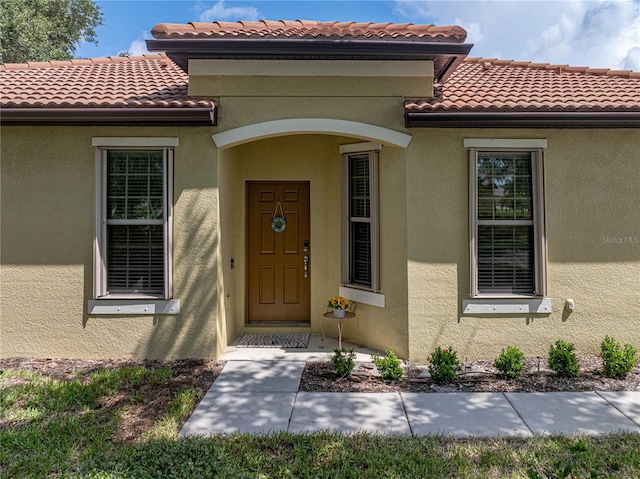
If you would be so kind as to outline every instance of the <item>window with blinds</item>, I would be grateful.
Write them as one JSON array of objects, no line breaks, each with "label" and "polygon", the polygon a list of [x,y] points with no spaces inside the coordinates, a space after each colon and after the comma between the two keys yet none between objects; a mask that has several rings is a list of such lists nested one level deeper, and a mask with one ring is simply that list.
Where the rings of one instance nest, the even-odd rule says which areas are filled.
[{"label": "window with blinds", "polygon": [[165,171],[162,151],[138,151],[130,152],[108,151],[107,156],[107,288],[110,293],[123,293],[162,294],[164,289],[164,233]]},{"label": "window with blinds", "polygon": [[369,157],[366,153],[365,155],[351,156],[349,160],[349,194],[350,210],[349,214],[351,226],[350,237],[350,255],[351,259],[350,270],[350,283],[371,287],[371,250],[370,207],[370,190]]},{"label": "window with blinds", "polygon": [[343,155],[344,175],[343,205],[345,220],[343,227],[343,283],[360,287],[366,289],[377,290],[377,244],[378,240],[377,227],[377,152],[359,152]]},{"label": "window with blinds", "polygon": [[544,259],[544,224],[542,202],[542,172],[541,156],[538,151],[488,152],[472,152],[473,191],[472,212],[474,220],[472,227],[472,296],[490,295],[507,296],[513,295],[534,296],[540,295],[545,290],[543,268],[546,263]]},{"label": "window with blinds", "polygon": [[102,270],[97,276],[96,297],[125,296],[148,296],[168,299],[171,295],[170,272],[171,253],[169,249],[170,221],[171,207],[169,203],[171,184],[170,179],[171,149],[149,150],[113,150],[101,150],[98,165],[101,175],[97,184],[100,189],[98,201],[101,219],[97,225],[98,253],[100,257],[98,264]]}]

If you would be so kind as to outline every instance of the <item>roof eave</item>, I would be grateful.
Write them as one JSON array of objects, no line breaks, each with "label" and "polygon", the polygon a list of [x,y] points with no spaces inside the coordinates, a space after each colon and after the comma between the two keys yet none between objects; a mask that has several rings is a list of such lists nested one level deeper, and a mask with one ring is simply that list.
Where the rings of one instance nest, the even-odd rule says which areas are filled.
[{"label": "roof eave", "polygon": [[217,126],[217,108],[123,108],[35,108],[31,107],[27,108],[4,107],[0,112],[2,124],[7,125],[143,125],[202,125]]},{"label": "roof eave", "polygon": [[188,60],[193,58],[202,59],[216,58],[235,59],[267,59],[271,58],[286,59],[333,59],[340,60],[363,59],[394,60],[434,60],[438,58],[444,59],[443,66],[435,77],[442,77],[448,73],[452,65],[461,62],[474,45],[447,41],[431,41],[427,42],[383,40],[372,40],[333,38],[324,39],[315,37],[295,39],[289,38],[244,38],[232,39],[210,38],[171,38],[150,40],[146,41],[148,50],[163,52],[184,70],[188,71]]},{"label": "roof eave", "polygon": [[488,128],[504,127],[513,128],[640,128],[640,111],[618,112],[605,111],[601,112],[529,112],[405,112],[405,124],[407,128],[440,128],[463,127]]},{"label": "roof eave", "polygon": [[459,42],[437,41],[421,42],[415,41],[367,40],[336,38],[320,39],[316,37],[295,39],[289,38],[260,38],[256,39],[246,38],[229,39],[211,38],[173,38],[146,40],[147,48],[151,51],[158,51],[168,53],[220,54],[237,56],[256,55],[274,56],[289,55],[326,55],[349,56],[357,54],[382,55],[410,55],[451,53],[467,55],[473,45]]}]

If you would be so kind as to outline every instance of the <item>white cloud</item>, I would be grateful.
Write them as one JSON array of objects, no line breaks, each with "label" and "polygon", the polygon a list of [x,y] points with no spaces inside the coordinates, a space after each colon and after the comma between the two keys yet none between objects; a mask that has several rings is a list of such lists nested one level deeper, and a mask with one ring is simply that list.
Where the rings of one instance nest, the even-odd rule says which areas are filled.
[{"label": "white cloud", "polygon": [[415,23],[426,22],[440,25],[457,24],[468,30],[468,43],[475,43],[470,56],[479,56],[618,69],[640,68],[640,3],[636,0],[573,0],[537,1],[518,0],[504,1],[459,1],[395,0],[395,12]]},{"label": "white cloud", "polygon": [[467,36],[475,42],[479,42],[483,40],[485,36],[482,31],[482,26],[477,22],[468,22],[461,18],[456,18],[453,24],[463,27],[467,32]]},{"label": "white cloud", "polygon": [[629,70],[640,71],[640,47],[636,46],[628,50],[627,54],[623,60],[622,65],[622,69]]},{"label": "white cloud", "polygon": [[147,50],[145,39],[151,39],[152,37],[148,31],[143,31],[141,36],[132,42],[127,50],[131,56],[138,56],[152,53]]},{"label": "white cloud", "polygon": [[545,58],[552,63],[570,63],[591,66],[621,69],[632,59],[627,58],[634,48],[640,46],[640,12],[638,3],[622,1],[611,2],[597,1],[571,2],[570,8],[563,12],[557,20],[543,31],[539,37],[529,40],[526,54],[535,58]]},{"label": "white cloud", "polygon": [[209,22],[221,20],[235,21],[240,20],[255,21],[260,18],[260,13],[255,7],[247,6],[226,6],[224,0],[220,0],[209,9],[202,11],[199,15],[199,21],[205,22]]}]

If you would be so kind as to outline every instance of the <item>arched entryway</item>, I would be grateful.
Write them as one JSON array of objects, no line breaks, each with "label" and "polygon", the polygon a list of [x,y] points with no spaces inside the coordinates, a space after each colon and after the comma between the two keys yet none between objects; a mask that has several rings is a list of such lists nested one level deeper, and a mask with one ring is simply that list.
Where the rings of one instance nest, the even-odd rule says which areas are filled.
[{"label": "arched entryway", "polygon": [[[361,123],[321,119],[298,119],[268,122],[242,127],[216,134],[212,137],[219,149],[220,218],[221,258],[226,321],[230,337],[245,333],[249,327],[252,332],[260,332],[276,326],[280,332],[290,332],[292,328],[312,330],[319,329],[319,319],[329,297],[338,293],[340,274],[341,149],[346,145],[364,144],[382,148],[382,163],[390,167],[396,166],[404,169],[403,162],[399,160],[412,137],[401,132]],[[265,217],[265,230],[272,236],[284,234],[270,230],[271,219],[282,212],[276,207],[279,200],[286,217],[288,209],[284,200],[295,198],[293,186],[308,185],[308,237],[296,237],[297,244],[287,250],[292,255],[300,255],[298,267],[288,265],[287,275],[301,274],[297,279],[288,278],[288,285],[308,281],[310,298],[307,314],[300,317],[301,322],[291,318],[280,322],[271,315],[265,315],[266,322],[256,321],[249,313],[252,282],[257,281],[249,275],[262,271],[263,279],[273,280],[275,273],[270,264],[254,266],[249,241],[265,239],[249,231],[249,217]],[[257,202],[262,194],[264,211],[253,211],[249,192],[250,186],[265,187],[264,192],[258,193]],[[264,304],[279,304],[271,295],[272,291],[267,288],[263,295]],[[267,238],[260,246],[270,251],[272,238]],[[296,298],[297,292],[284,291],[289,300]],[[396,207],[403,207],[405,201],[398,196]],[[309,256],[308,269],[304,268],[304,256]],[[293,218],[286,228],[293,228],[296,222]]]}]

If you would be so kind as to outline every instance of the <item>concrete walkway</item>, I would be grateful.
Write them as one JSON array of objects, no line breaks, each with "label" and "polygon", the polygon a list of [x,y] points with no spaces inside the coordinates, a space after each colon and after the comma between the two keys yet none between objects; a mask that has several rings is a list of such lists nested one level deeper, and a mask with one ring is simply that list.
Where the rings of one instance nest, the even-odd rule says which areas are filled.
[{"label": "concrete walkway", "polygon": [[292,361],[230,360],[180,432],[181,437],[236,432],[263,434],[281,431],[304,433],[329,430],[350,433],[362,432],[409,435],[446,434],[458,437],[481,436],[526,436],[534,434],[568,434],[581,433],[591,435],[620,431],[640,432],[640,391],[626,392],[488,393],[319,393],[297,392],[306,362]]}]

